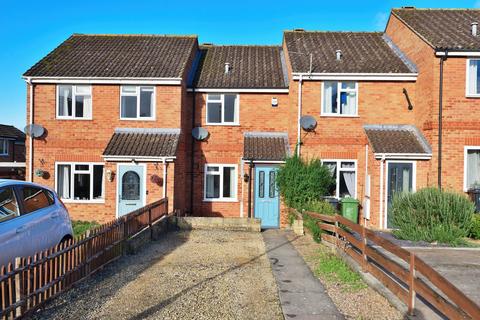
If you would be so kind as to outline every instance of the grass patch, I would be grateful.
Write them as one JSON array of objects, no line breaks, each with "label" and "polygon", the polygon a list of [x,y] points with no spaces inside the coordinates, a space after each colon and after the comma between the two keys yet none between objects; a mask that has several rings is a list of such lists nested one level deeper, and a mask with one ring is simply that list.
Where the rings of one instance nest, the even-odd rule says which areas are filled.
[{"label": "grass patch", "polygon": [[74,234],[74,237],[77,237],[81,235],[86,232],[86,231],[99,226],[99,225],[97,222],[93,221],[82,221],[76,220],[78,221],[72,221],[72,225]]},{"label": "grass patch", "polygon": [[352,270],[343,260],[333,253],[320,250],[317,257],[318,263],[315,272],[316,270],[317,275],[321,277],[327,281],[339,283],[344,286],[343,290],[350,291],[355,291],[360,290],[367,287],[367,286],[363,281],[358,273]]}]

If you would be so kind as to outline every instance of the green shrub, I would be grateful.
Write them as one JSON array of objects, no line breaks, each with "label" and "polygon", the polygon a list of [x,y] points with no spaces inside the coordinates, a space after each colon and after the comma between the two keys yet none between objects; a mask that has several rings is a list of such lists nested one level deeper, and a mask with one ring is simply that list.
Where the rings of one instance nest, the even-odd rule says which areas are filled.
[{"label": "green shrub", "polygon": [[480,214],[474,214],[472,219],[472,223],[470,228],[469,237],[475,239],[480,239]]},{"label": "green shrub", "polygon": [[408,193],[396,194],[392,201],[391,212],[392,222],[395,228],[394,235],[401,239],[416,241],[421,241],[445,243],[456,245],[463,242],[462,238],[468,235],[474,211],[474,205],[468,198],[463,195],[451,192],[444,192],[436,188],[426,188],[413,193]]},{"label": "green shrub", "polygon": [[303,204],[320,200],[323,196],[327,195],[332,184],[334,184],[334,179],[329,169],[321,163],[320,159],[304,160],[296,155],[287,159],[285,164],[278,170],[277,183],[279,191],[287,206],[301,210]]},{"label": "green shrub", "polygon": [[77,221],[72,221],[72,227],[74,232],[74,236],[77,237],[81,235],[86,232],[86,231],[97,227],[100,226],[97,222],[93,221],[83,221],[75,220]]},{"label": "green shrub", "polygon": [[303,206],[302,204],[302,209],[306,211],[316,212],[316,213],[328,215],[334,215],[339,212],[331,205],[331,204],[326,201],[322,200],[316,200],[305,203]]},{"label": "green shrub", "polygon": [[313,218],[306,214],[303,214],[303,222],[304,228],[308,229],[312,235],[312,237],[315,242],[320,243],[321,241],[321,235],[322,231],[320,227],[317,224],[318,220]]}]

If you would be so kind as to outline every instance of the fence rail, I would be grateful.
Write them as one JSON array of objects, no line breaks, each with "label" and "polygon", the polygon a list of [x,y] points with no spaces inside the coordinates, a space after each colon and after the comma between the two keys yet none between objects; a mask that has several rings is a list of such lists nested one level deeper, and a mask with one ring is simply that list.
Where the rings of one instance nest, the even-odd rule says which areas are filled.
[{"label": "fence rail", "polygon": [[[322,240],[333,244],[345,252],[359,264],[364,272],[368,272],[378,279],[393,293],[408,306],[409,315],[414,313],[416,295],[418,294],[445,316],[451,319],[480,319],[480,307],[475,303],[444,277],[412,252],[400,247],[388,240],[380,236],[373,231],[358,224],[352,222],[339,215],[332,216],[309,212],[304,213],[317,220],[317,224],[322,230]],[[374,246],[380,247],[387,252],[399,258],[404,263],[399,263],[385,254]]]},{"label": "fence rail", "polygon": [[46,302],[69,288],[77,282],[87,277],[105,265],[117,259],[123,254],[125,241],[132,236],[147,228],[151,229],[152,224],[168,213],[168,199],[165,198],[132,212],[113,221],[102,225],[82,235],[78,238],[62,243],[55,247],[28,257],[17,258],[14,264],[10,263],[6,266],[0,267],[0,319],[16,319],[32,313]]}]

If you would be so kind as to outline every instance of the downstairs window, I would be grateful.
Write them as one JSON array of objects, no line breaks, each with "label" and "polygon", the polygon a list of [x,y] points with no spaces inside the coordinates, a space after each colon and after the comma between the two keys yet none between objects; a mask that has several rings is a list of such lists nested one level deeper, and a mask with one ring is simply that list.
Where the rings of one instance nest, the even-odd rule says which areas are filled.
[{"label": "downstairs window", "polygon": [[56,177],[56,190],[59,196],[62,200],[79,201],[103,201],[104,197],[104,168],[103,164],[85,163],[63,163],[57,164]]}]

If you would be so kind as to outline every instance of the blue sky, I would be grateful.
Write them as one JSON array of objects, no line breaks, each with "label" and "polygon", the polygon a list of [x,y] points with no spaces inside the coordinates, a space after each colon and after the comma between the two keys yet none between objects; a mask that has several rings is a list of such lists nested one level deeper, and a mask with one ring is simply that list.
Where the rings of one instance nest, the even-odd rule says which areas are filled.
[{"label": "blue sky", "polygon": [[0,15],[0,37],[2,45],[0,51],[0,123],[14,125],[22,129],[26,121],[26,86],[20,75],[73,33],[95,33],[198,34],[200,42],[209,42],[217,44],[280,44],[282,39],[282,30],[297,28],[312,30],[339,30],[368,31],[383,30],[389,14],[390,8],[411,5],[418,7],[480,7],[480,0],[420,1],[376,1],[372,0],[354,1],[345,0],[341,2],[312,0],[284,1],[280,0],[204,1],[161,1],[127,0],[105,1],[98,0],[68,1],[30,1],[2,0]]}]

